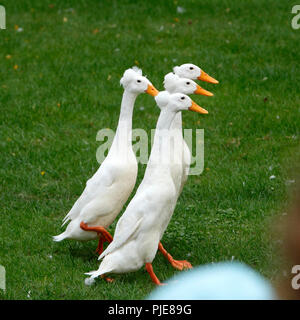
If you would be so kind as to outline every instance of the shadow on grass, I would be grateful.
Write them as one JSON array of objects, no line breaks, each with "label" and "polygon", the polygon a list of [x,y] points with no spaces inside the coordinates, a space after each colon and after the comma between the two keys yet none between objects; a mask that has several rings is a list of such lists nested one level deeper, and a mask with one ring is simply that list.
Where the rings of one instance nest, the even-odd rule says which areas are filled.
[{"label": "shadow on grass", "polygon": [[54,248],[54,253],[58,255],[65,256],[69,256],[78,259],[82,260],[83,262],[87,262],[93,260],[97,261],[98,255],[96,252],[97,242],[90,242],[82,243],[74,241],[67,241],[69,242],[65,242],[65,244],[60,246],[58,243],[58,247]]}]

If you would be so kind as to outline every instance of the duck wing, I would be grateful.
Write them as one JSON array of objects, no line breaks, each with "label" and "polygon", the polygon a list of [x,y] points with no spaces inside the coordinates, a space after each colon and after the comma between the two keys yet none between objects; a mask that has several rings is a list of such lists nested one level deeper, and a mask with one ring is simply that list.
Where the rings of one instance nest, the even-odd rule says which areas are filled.
[{"label": "duck wing", "polygon": [[[74,204],[69,212],[63,220],[62,226],[68,222],[68,221],[76,219],[80,214],[83,208],[91,202],[97,196],[103,192],[109,187],[111,186],[114,180],[114,174],[113,170],[99,170],[103,167],[101,166],[95,174],[87,181],[85,189],[81,195]],[[106,168],[109,169],[111,168]]]},{"label": "duck wing", "polygon": [[111,243],[106,249],[99,257],[99,260],[103,258],[103,257],[117,249],[127,242],[129,239],[133,237],[139,228],[143,219],[143,215],[141,214],[126,214],[125,216],[126,210],[125,212],[118,222],[116,228],[113,241]]}]

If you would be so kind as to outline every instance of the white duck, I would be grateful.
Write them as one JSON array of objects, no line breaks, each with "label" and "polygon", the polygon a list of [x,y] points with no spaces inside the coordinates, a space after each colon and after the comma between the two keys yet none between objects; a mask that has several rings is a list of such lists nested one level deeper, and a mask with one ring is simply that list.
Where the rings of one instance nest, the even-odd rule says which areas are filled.
[{"label": "white duck", "polygon": [[205,114],[208,112],[197,105],[187,96],[180,93],[170,94],[165,91],[157,95],[155,99],[161,111],[157,124],[153,145],[144,177],[135,195],[127,207],[124,213],[117,223],[113,241],[100,256],[99,259],[104,258],[98,270],[87,273],[91,277],[85,280],[87,284],[91,284],[94,279],[99,276],[105,277],[107,273],[121,273],[137,271],[145,264],[148,272],[154,283],[160,284],[159,280],[153,272],[152,263],[157,251],[160,241],[167,226],[170,220],[176,204],[178,193],[175,186],[172,175],[172,166],[170,166],[170,126],[177,112],[184,110],[190,110]]},{"label": "white duck", "polygon": [[110,226],[117,216],[133,190],[136,180],[138,167],[136,158],[132,148],[132,117],[135,100],[139,94],[145,92],[154,97],[158,92],[146,77],[142,76],[142,71],[135,67],[125,71],[120,82],[124,89],[118,125],[116,133],[111,147],[107,156],[95,174],[87,182],[84,191],[63,220],[63,225],[70,221],[65,231],[59,235],[53,237],[54,241],[61,241],[65,239],[86,240],[96,239],[99,235],[99,242],[97,250],[100,254],[103,249],[103,242],[107,241],[111,243],[112,237],[106,229]]}]

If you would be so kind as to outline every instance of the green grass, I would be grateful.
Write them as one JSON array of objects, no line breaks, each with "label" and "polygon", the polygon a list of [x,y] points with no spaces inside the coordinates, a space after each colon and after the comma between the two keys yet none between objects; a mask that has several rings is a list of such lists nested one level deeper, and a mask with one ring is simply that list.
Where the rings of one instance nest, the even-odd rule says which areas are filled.
[{"label": "green grass", "polygon": [[[97,170],[96,151],[100,143],[96,141],[97,131],[103,128],[116,128],[122,91],[119,80],[124,70],[137,63],[157,88],[162,89],[163,76],[172,70],[173,66],[188,62],[196,63],[221,82],[218,86],[202,83],[203,87],[215,93],[214,98],[192,97],[209,111],[209,116],[201,117],[196,114],[184,114],[184,128],[205,128],[205,170],[201,176],[190,176],[177,205],[173,218],[163,238],[164,246],[178,259],[188,258],[194,266],[234,258],[248,264],[270,279],[274,279],[278,269],[278,251],[270,232],[270,221],[284,210],[288,197],[285,181],[294,177],[284,169],[292,160],[299,147],[300,31],[291,29],[291,9],[296,1],[266,0],[139,1],[53,0],[3,0],[7,15],[7,30],[0,30],[1,59],[0,78],[0,130],[1,134],[0,175],[0,264],[5,266],[7,271],[7,290],[5,294],[0,290],[0,299],[28,299],[27,295],[30,290],[30,299],[138,299],[146,297],[154,287],[144,269],[131,274],[117,276],[113,285],[100,281],[90,288],[84,285],[84,272],[96,269],[98,262],[94,253],[96,242],[83,243],[68,241],[54,243],[50,237],[59,233],[61,221],[83,189],[86,181]],[[159,111],[151,97],[142,94],[137,99],[133,122],[134,128],[142,128],[148,131],[155,127]],[[177,272],[158,254],[154,261],[154,268],[160,280],[166,280]],[[143,177],[145,167],[140,165],[137,186]],[[176,12],[176,6],[183,6],[187,11],[182,15]],[[16,25],[23,28],[23,32],[16,32]],[[272,174],[277,178],[270,180]]]}]

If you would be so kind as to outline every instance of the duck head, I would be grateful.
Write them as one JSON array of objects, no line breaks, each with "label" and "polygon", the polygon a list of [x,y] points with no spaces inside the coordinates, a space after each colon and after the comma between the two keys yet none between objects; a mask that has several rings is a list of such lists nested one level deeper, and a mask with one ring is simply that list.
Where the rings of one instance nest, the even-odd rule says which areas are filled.
[{"label": "duck head", "polygon": [[183,111],[188,110],[197,112],[203,114],[208,114],[208,111],[198,105],[188,96],[184,94],[180,93],[170,93],[166,91],[161,91],[163,92],[159,92],[159,94],[155,96],[155,100],[157,104],[161,110],[166,110],[171,111],[176,113],[180,111]]},{"label": "duck head", "polygon": [[124,73],[123,76],[120,81],[120,83],[124,88],[124,89],[133,93],[138,94],[145,92],[152,96],[156,96],[158,93],[158,91],[146,77],[142,75],[142,70],[136,67],[135,67],[127,69]]},{"label": "duck head", "polygon": [[180,77],[196,80],[196,79],[215,84],[219,83],[219,81],[213,78],[206,73],[197,66],[193,64],[184,64],[180,66],[177,66],[173,68],[174,73],[178,75]]},{"label": "duck head", "polygon": [[204,89],[197,84],[197,83],[190,79],[181,77],[171,72],[164,77],[164,88],[170,93],[174,93],[179,92],[187,95],[190,94],[196,94],[208,96],[213,96],[213,93],[210,92]]}]

